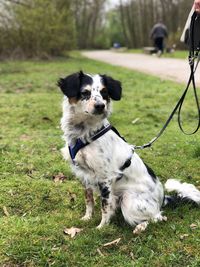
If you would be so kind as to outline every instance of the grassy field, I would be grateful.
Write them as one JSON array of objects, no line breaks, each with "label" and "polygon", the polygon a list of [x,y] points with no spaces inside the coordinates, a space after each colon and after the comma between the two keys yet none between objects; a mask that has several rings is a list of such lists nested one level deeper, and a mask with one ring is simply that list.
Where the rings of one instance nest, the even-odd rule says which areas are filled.
[{"label": "grassy field", "polygon": [[[176,50],[175,52],[171,53],[164,53],[162,56],[162,57],[169,58],[186,59],[188,56],[188,51],[182,50]],[[143,51],[142,49],[128,49],[130,50],[127,50],[124,52],[133,53],[139,54],[144,52]]]},{"label": "grassy field", "polygon": [[[81,69],[89,73],[106,73],[123,82],[123,97],[121,101],[114,103],[114,112],[111,118],[111,122],[130,143],[139,145],[145,143],[155,136],[168,116],[182,92],[182,86],[177,84],[121,68],[107,65],[76,56],[72,58],[66,58],[49,61],[6,62],[0,63],[0,170],[0,267],[28,266],[85,267],[106,266],[125,267],[134,266],[138,267],[149,266],[171,267],[186,266],[196,267],[200,265],[200,225],[199,208],[188,205],[180,205],[176,209],[166,208],[164,213],[168,218],[167,223],[150,224],[146,232],[138,236],[134,236],[131,227],[124,223],[120,211],[113,219],[110,225],[101,230],[95,228],[100,221],[101,215],[99,201],[97,197],[96,214],[90,222],[84,222],[79,219],[84,213],[84,197],[82,187],[72,174],[68,165],[62,158],[60,154],[60,148],[64,145],[61,137],[62,133],[59,127],[61,108],[62,95],[56,86],[56,82],[58,78]],[[200,170],[199,166],[200,154],[200,135],[186,136],[180,133],[175,117],[166,132],[159,140],[152,149],[139,152],[143,159],[152,167],[163,182],[170,177],[181,179],[199,186]],[[185,127],[190,130],[196,121],[193,99],[191,93],[185,104],[183,117],[185,121]],[[63,233],[63,228],[73,226],[84,229],[73,239]],[[55,183],[53,178],[61,172],[67,177],[63,183]],[[121,237],[120,243],[106,247],[102,245]],[[138,118],[136,124],[131,122]],[[190,226],[195,223],[195,227]]]}]

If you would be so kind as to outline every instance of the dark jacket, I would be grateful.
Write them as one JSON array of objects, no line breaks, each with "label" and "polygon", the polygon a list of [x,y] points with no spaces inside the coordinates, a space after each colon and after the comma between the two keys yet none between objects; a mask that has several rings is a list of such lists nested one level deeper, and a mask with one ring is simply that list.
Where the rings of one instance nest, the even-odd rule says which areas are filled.
[{"label": "dark jacket", "polygon": [[168,33],[167,28],[164,24],[160,23],[158,23],[154,25],[151,31],[150,37],[153,39],[160,38],[164,38],[168,36]]},{"label": "dark jacket", "polygon": [[[189,35],[189,41],[190,49],[192,49],[196,50],[200,48],[200,15],[195,12],[194,13],[192,17],[194,19],[195,17],[194,24],[195,25],[190,24]],[[193,28],[191,27],[194,26]],[[193,31],[193,35],[192,33]]]}]

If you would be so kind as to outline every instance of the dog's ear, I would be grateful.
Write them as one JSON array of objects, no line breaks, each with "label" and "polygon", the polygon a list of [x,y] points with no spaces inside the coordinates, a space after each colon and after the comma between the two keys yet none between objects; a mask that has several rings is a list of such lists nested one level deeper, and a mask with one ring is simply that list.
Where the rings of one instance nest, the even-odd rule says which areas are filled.
[{"label": "dog's ear", "polygon": [[113,78],[106,75],[102,75],[104,83],[108,91],[109,96],[114,100],[118,101],[119,100],[121,99],[121,95],[122,91],[121,82],[117,80],[114,80]]},{"label": "dog's ear", "polygon": [[77,97],[80,91],[81,76],[82,77],[84,75],[82,71],[75,73],[68,76],[64,78],[60,78],[58,81],[57,85],[59,86],[65,96],[66,95],[68,98]]}]

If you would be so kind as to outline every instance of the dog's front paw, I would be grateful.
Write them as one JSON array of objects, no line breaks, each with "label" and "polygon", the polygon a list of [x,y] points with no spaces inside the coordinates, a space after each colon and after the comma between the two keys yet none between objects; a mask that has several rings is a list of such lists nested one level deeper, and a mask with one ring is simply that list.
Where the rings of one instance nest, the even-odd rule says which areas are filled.
[{"label": "dog's front paw", "polygon": [[109,224],[109,221],[101,221],[101,223],[95,228],[100,229]]},{"label": "dog's front paw", "polygon": [[148,222],[146,221],[142,223],[137,225],[133,231],[133,234],[137,234],[137,235],[143,232],[143,230],[144,232],[148,225]]},{"label": "dog's front paw", "polygon": [[156,222],[154,223],[161,221],[167,222],[165,221],[167,221],[167,217],[166,216],[162,216],[161,214],[157,215],[153,220],[153,222]]},{"label": "dog's front paw", "polygon": [[168,220],[166,216],[164,216],[161,218],[163,219],[161,220],[166,222]]},{"label": "dog's front paw", "polygon": [[93,217],[89,215],[85,215],[80,219],[84,221],[88,221]]},{"label": "dog's front paw", "polygon": [[96,228],[96,229],[100,229],[99,230],[105,225],[100,223]]}]

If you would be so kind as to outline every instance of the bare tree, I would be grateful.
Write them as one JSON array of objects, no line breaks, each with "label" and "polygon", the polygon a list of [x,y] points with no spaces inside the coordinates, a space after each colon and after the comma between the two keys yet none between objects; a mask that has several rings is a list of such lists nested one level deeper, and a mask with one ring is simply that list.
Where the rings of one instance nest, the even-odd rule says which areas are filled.
[{"label": "bare tree", "polygon": [[119,8],[123,30],[124,35],[127,47],[139,47],[151,44],[151,41],[149,37],[150,29],[158,20],[162,20],[166,25],[169,31],[169,46],[174,42],[178,42],[179,37],[178,35],[181,28],[183,28],[185,21],[194,0],[130,0],[126,1],[120,0]]},{"label": "bare tree", "polygon": [[73,8],[74,12],[76,29],[77,33],[77,39],[78,47],[81,48],[90,48],[95,46],[95,39],[97,35],[97,34],[101,34],[102,29],[105,16],[102,16],[103,11],[105,6],[106,0],[75,0],[73,3]]}]

